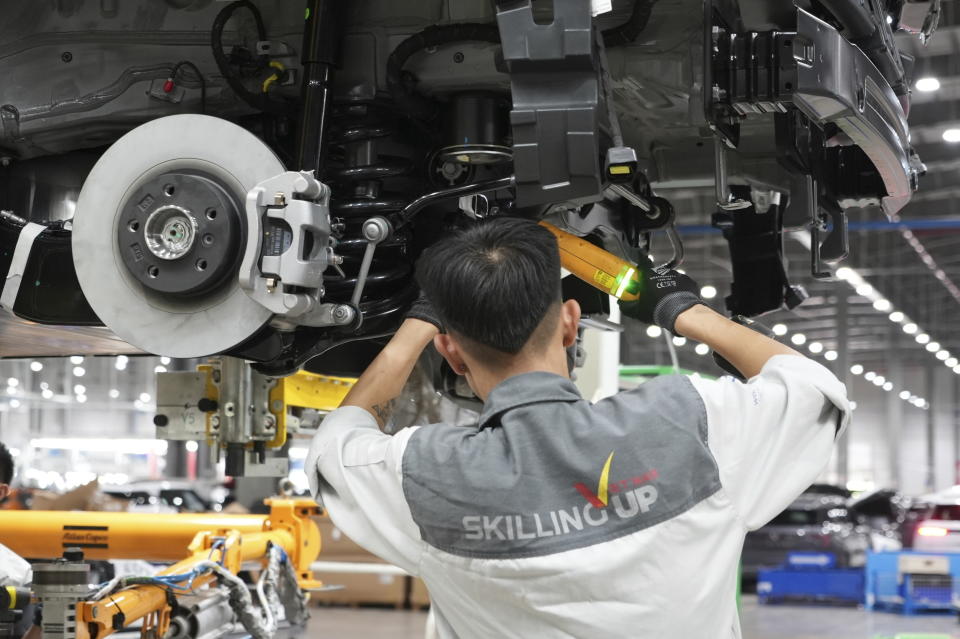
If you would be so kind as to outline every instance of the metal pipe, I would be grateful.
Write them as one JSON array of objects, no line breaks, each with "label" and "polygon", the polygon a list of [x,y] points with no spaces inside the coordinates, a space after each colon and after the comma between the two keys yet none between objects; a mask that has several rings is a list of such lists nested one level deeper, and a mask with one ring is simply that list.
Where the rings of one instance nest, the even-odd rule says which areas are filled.
[{"label": "metal pipe", "polygon": [[674,269],[678,267],[683,263],[684,257],[684,249],[682,241],[677,231],[675,226],[671,224],[665,228],[666,233],[670,241],[673,251],[673,258],[663,266],[669,269]]},{"label": "metal pipe", "polygon": [[177,561],[183,558],[184,552],[198,532],[228,529],[246,533],[263,531],[267,515],[165,514],[38,511],[0,511],[0,542],[21,556],[33,558],[49,558],[59,556],[65,546],[76,546],[82,548],[87,559],[141,559],[147,561]]},{"label": "metal pipe", "polygon": [[399,214],[400,220],[400,225],[407,223],[414,215],[427,206],[444,200],[493,191],[500,189],[513,188],[515,184],[515,177],[511,175],[507,177],[481,182],[457,186],[423,195],[407,205]]},{"label": "metal pipe", "polygon": [[646,213],[650,213],[653,209],[652,205],[648,201],[637,194],[631,189],[623,185],[612,183],[606,188],[623,198]]}]

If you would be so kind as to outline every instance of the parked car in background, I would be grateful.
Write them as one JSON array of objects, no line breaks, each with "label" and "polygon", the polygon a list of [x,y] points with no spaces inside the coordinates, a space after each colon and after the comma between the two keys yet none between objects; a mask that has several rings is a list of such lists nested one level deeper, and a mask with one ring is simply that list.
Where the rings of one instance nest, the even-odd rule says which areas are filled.
[{"label": "parked car in background", "polygon": [[922,497],[918,497],[909,499],[903,524],[901,526],[901,537],[904,548],[913,548],[919,526],[931,515],[934,506]]},{"label": "parked car in background", "polygon": [[213,510],[213,506],[208,499],[202,496],[197,492],[195,483],[188,481],[137,481],[122,486],[114,487],[104,491],[109,496],[130,501],[131,511],[138,512],[205,512]]},{"label": "parked car in background", "polygon": [[747,533],[742,556],[743,577],[748,580],[754,579],[761,568],[777,567],[785,563],[789,553],[798,551],[832,553],[836,558],[836,565],[842,567],[856,567],[865,564],[866,551],[872,547],[870,528],[855,521],[847,507],[847,498],[837,494],[809,493],[804,494],[762,528]]},{"label": "parked car in background", "polygon": [[918,510],[918,520],[913,537],[913,548],[916,550],[942,552],[960,552],[960,486],[955,486],[947,490],[921,497],[919,501],[923,504],[923,508]]},{"label": "parked car in background", "polygon": [[864,492],[848,500],[847,507],[853,520],[858,524],[869,527],[872,538],[871,548],[875,550],[899,549],[904,546],[903,539],[908,523],[911,499],[892,489],[879,489],[869,492]]}]

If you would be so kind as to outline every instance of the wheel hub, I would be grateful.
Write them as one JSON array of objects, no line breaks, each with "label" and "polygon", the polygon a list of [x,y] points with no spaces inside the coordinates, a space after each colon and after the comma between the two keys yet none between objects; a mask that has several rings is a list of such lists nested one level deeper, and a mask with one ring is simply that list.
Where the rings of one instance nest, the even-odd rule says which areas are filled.
[{"label": "wheel hub", "polygon": [[238,204],[222,184],[210,176],[192,172],[172,172],[161,174],[139,186],[123,206],[121,223],[117,225],[118,248],[128,270],[143,286],[158,293],[173,295],[195,295],[208,292],[222,285],[239,261],[243,221]]}]

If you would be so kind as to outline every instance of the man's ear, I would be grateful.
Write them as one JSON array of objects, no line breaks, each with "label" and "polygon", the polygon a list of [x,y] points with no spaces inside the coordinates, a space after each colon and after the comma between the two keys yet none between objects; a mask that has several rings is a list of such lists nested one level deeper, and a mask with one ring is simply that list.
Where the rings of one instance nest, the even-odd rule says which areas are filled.
[{"label": "man's ear", "polygon": [[0,503],[10,494],[11,490],[9,484],[0,484]]},{"label": "man's ear", "polygon": [[434,344],[436,349],[440,354],[448,363],[455,373],[459,375],[465,374],[467,368],[464,360],[454,339],[448,333],[439,333],[434,338]]},{"label": "man's ear", "polygon": [[581,309],[578,302],[574,299],[570,299],[561,305],[560,325],[564,348],[570,347],[576,342],[581,314]]}]

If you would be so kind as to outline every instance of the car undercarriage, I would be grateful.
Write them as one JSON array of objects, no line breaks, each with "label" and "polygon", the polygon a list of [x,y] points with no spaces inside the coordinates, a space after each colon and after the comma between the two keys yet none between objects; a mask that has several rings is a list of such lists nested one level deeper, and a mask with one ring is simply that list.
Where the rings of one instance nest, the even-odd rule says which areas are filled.
[{"label": "car undercarriage", "polygon": [[[893,219],[915,190],[924,167],[910,146],[908,129],[910,58],[899,53],[891,34],[899,28],[929,38],[936,24],[938,2],[750,2],[675,0],[614,2],[530,1],[308,3],[306,19],[296,3],[171,0],[128,3],[14,3],[0,35],[0,63],[8,70],[0,99],[1,236],[6,284],[0,303],[18,317],[34,323],[83,327],[103,325],[138,350],[178,357],[231,354],[257,363],[263,371],[282,375],[303,366],[349,372],[372,341],[390,333],[416,292],[411,269],[420,251],[454,228],[500,214],[546,218],[631,260],[667,238],[673,266],[683,260],[682,238],[673,230],[679,208],[713,199],[712,206],[679,212],[721,228],[730,246],[733,275],[729,312],[749,316],[803,303],[803,286],[786,280],[781,248],[784,229],[810,230],[812,275],[824,279],[847,252],[845,210],[866,205]],[[584,299],[589,312],[603,313],[603,304]]]}]

